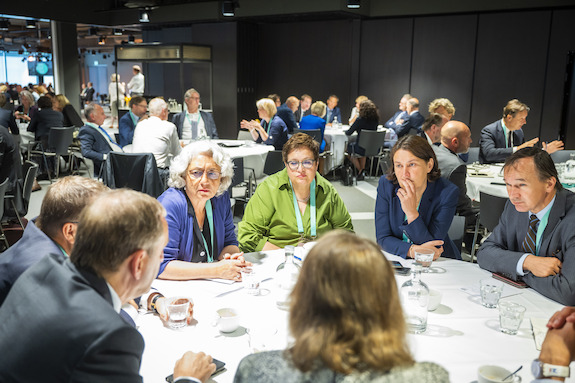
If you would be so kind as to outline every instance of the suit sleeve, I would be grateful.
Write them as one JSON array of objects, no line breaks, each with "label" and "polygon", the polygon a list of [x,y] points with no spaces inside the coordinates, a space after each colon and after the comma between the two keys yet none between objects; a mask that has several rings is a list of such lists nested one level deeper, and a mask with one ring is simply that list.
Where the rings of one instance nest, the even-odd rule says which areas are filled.
[{"label": "suit sleeve", "polygon": [[486,127],[481,132],[480,146],[480,150],[483,156],[485,162],[490,163],[503,162],[509,156],[513,153],[513,148],[496,148],[495,135],[493,130]]},{"label": "suit sleeve", "polygon": [[385,187],[387,183],[384,175],[380,179],[377,192],[375,211],[375,224],[377,241],[383,250],[396,255],[406,258],[411,244],[403,241],[402,238],[398,238],[392,230],[392,226],[396,217],[393,217],[393,212],[391,208],[392,204],[391,203],[393,196],[393,188]]},{"label": "suit sleeve", "polygon": [[449,179],[453,183],[458,187],[459,191],[459,196],[456,211],[465,216],[473,214],[472,202],[467,193],[466,183],[467,169],[466,165],[463,164],[454,169]]},{"label": "suit sleeve", "polygon": [[210,113],[206,113],[205,112],[204,117],[206,117],[205,125],[210,127],[210,132],[208,132],[212,139],[217,139],[219,138],[215,122],[212,115]]},{"label": "suit sleeve", "polygon": [[81,129],[78,136],[80,140],[81,144],[81,151],[83,156],[89,159],[98,161],[103,162],[104,158],[103,153],[98,152],[93,149],[95,144],[95,139],[94,135],[89,133],[85,130]]}]

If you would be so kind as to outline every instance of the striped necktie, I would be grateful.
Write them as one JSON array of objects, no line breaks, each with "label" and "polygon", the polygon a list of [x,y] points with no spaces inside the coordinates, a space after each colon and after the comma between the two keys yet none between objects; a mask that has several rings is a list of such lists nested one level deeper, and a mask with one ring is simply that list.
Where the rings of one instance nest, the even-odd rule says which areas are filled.
[{"label": "striped necktie", "polygon": [[535,214],[533,214],[530,216],[528,232],[523,242],[522,248],[524,252],[536,255],[536,247],[537,227],[539,223],[539,220]]}]

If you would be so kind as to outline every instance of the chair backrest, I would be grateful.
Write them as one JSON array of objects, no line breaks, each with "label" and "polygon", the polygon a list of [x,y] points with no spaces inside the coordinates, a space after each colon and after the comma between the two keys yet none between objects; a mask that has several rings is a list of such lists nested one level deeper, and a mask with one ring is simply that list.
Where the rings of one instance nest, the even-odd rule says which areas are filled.
[{"label": "chair backrest", "polygon": [[253,138],[250,132],[246,130],[239,130],[238,133],[237,140],[249,141],[253,141]]},{"label": "chair backrest", "polygon": [[420,132],[420,130],[416,128],[412,127],[411,127],[407,133],[407,135],[418,135]]},{"label": "chair backrest", "polygon": [[[7,177],[0,185],[0,195],[1,201],[4,201],[4,197],[6,193],[9,183],[9,178]],[[0,203],[0,218],[3,217],[4,213],[4,202]]]},{"label": "chair backrest", "polygon": [[365,156],[368,157],[375,156],[379,154],[381,148],[384,145],[386,132],[381,130],[381,132],[368,130],[362,130],[359,140],[358,145],[365,150]]},{"label": "chair backrest", "polygon": [[560,150],[562,151],[557,151],[551,154],[551,158],[553,159],[554,163],[563,163],[569,160],[572,153],[575,153],[575,150]]},{"label": "chair backrest", "polygon": [[448,231],[448,236],[454,243],[458,249],[461,254],[461,250],[465,231],[465,217],[456,215],[453,218],[452,222]]},{"label": "chair backrest", "polygon": [[264,166],[263,173],[267,175],[275,174],[277,172],[283,170],[284,166],[282,155],[282,151],[278,150],[274,150],[267,153],[266,160]]},{"label": "chair backrest", "polygon": [[309,135],[317,142],[321,145],[322,139],[321,134],[321,130],[319,129],[301,129],[297,128],[295,129],[294,130],[294,134],[299,133],[304,133]]},{"label": "chair backrest", "polygon": [[496,196],[482,192],[480,192],[480,222],[488,231],[492,232],[497,225],[505,207],[505,205],[509,198],[505,198]]},{"label": "chair backrest", "polygon": [[126,187],[138,191],[145,193],[156,198],[164,191],[164,186],[160,177],[155,159],[152,153],[128,153],[110,152],[103,166],[102,173],[102,180],[104,184],[113,189]]},{"label": "chair backrest", "polygon": [[73,136],[75,127],[54,127],[50,129],[49,138],[49,149],[54,151],[56,154],[61,155],[68,154],[69,148],[73,140]]},{"label": "chair backrest", "polygon": [[34,182],[36,176],[38,171],[39,165],[31,161],[26,161],[23,167],[23,169],[25,176],[23,186],[22,197],[25,203],[25,207],[26,211],[23,215],[27,215],[28,206],[30,199]]},{"label": "chair backrest", "polygon": [[470,147],[469,149],[467,162],[465,163],[469,164],[473,164],[475,162],[479,162],[479,147]]},{"label": "chair backrest", "polygon": [[234,167],[234,173],[228,190],[230,191],[230,196],[231,194],[231,188],[240,184],[245,181],[244,180],[244,158],[242,157],[236,157],[238,158],[233,158],[232,160]]}]

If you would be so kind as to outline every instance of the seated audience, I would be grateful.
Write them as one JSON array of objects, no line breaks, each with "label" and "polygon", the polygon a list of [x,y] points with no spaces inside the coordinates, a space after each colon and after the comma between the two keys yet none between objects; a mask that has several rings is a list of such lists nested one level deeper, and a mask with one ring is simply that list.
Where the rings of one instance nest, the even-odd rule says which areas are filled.
[{"label": "seated audience", "polygon": [[[503,110],[503,118],[488,125],[481,130],[481,137],[479,143],[480,149],[479,156],[481,163],[493,163],[504,162],[511,154],[520,149],[527,147],[533,147],[539,140],[538,136],[526,142],[521,127],[527,123],[526,119],[530,108],[525,104],[516,99],[509,101]],[[551,153],[563,149],[563,142],[559,141],[554,141],[549,143],[542,143],[544,149]]]},{"label": "seated audience", "polygon": [[56,94],[53,108],[63,114],[64,120],[63,126],[68,127],[74,126],[79,128],[83,126],[84,124],[80,116],[71,104],[67,97],[62,94]]},{"label": "seated audience", "polygon": [[[157,201],[143,193],[122,189],[104,193],[81,213],[70,261],[55,253],[45,257],[31,267],[17,280],[0,310],[0,349],[7,350],[0,359],[0,382],[72,381],[93,382],[141,382],[139,372],[144,345],[142,335],[119,315],[121,305],[149,290],[158,270],[162,257],[162,250],[168,239],[165,211]],[[188,352],[176,364],[173,377],[179,382],[193,382],[190,377],[205,382],[216,369],[210,356]],[[34,366],[29,365],[34,359]]]},{"label": "seated audience", "polygon": [[[18,179],[22,177],[22,173],[20,155],[19,149],[11,133],[4,126],[0,126],[0,183],[3,183],[7,178],[9,181],[5,194],[11,194],[17,185]],[[0,201],[6,208],[7,204],[11,209],[11,204],[8,204],[8,200]],[[7,215],[7,210],[5,207],[4,211],[4,215]]]},{"label": "seated audience", "polygon": [[441,139],[441,133],[443,125],[448,121],[443,115],[436,113],[431,113],[425,120],[422,126],[422,131],[419,135],[427,140],[430,145],[433,146],[440,143]]},{"label": "seated audience", "polygon": [[300,101],[295,96],[291,96],[287,98],[285,103],[277,108],[277,116],[283,120],[287,127],[289,134],[293,134],[294,131],[298,126],[295,119],[295,114],[294,114],[297,110],[299,106]]},{"label": "seated audience", "polygon": [[352,109],[348,123],[351,126],[359,116],[360,103],[368,99],[369,98],[363,95],[361,95],[357,97],[355,101],[355,105]]},{"label": "seated audience", "polygon": [[241,122],[241,128],[249,130],[255,142],[274,146],[275,150],[282,150],[283,145],[288,141],[288,135],[287,126],[280,117],[276,115],[277,110],[274,103],[271,99],[265,98],[256,102],[259,117],[261,120],[261,124],[253,120],[249,121],[243,120]]},{"label": "seated audience", "polygon": [[302,382],[393,382],[446,383],[450,381],[447,371],[440,366],[431,362],[416,363],[410,351],[406,337],[406,325],[392,268],[375,243],[344,231],[336,231],[326,235],[313,247],[303,263],[300,275],[291,295],[289,315],[289,330],[294,339],[293,344],[286,351],[267,351],[247,356],[240,362],[233,383]]},{"label": "seated audience", "polygon": [[200,102],[200,95],[198,91],[193,88],[186,90],[184,97],[184,101],[187,107],[187,112],[184,111],[173,116],[172,121],[176,126],[179,138],[185,142],[198,139],[207,138],[218,139],[218,134],[215,122],[211,113],[199,110]]},{"label": "seated audience", "polygon": [[104,122],[106,118],[103,108],[97,104],[87,104],[84,109],[85,116],[88,122],[80,129],[78,137],[81,143],[81,152],[84,157],[92,160],[94,165],[94,176],[99,175],[102,164],[106,159],[108,153],[112,151],[119,152],[123,152],[123,150],[101,126]]},{"label": "seated audience", "polygon": [[370,100],[366,100],[360,103],[359,117],[345,133],[347,136],[351,136],[355,132],[357,132],[357,137],[355,141],[350,143],[347,150],[350,155],[351,160],[355,167],[358,173],[357,180],[363,180],[365,177],[365,171],[364,171],[366,162],[365,149],[359,146],[359,141],[362,130],[371,130],[376,131],[379,123],[379,113],[375,104]]},{"label": "seated audience", "polygon": [[314,102],[311,107],[311,115],[306,116],[301,120],[300,125],[300,129],[305,130],[315,130],[319,129],[321,132],[321,136],[320,153],[325,150],[326,143],[324,139],[324,135],[326,123],[326,121],[324,118],[326,111],[326,104],[320,101]]},{"label": "seated audience", "polygon": [[281,103],[281,99],[279,95],[277,94],[271,94],[266,98],[269,98],[273,100],[276,106],[276,108],[278,108],[282,105]]},{"label": "seated audience", "polygon": [[421,127],[425,119],[419,111],[419,99],[411,97],[406,104],[406,115],[398,120],[402,121],[398,124],[394,123],[391,124],[391,129],[393,129],[396,133],[399,138],[407,134],[417,134],[421,132]]},{"label": "seated audience", "polygon": [[293,135],[283,148],[282,153],[285,169],[266,178],[258,187],[246,207],[243,219],[238,226],[238,235],[241,249],[246,252],[283,248],[287,245],[297,245],[300,241],[311,240],[331,230],[338,228],[353,230],[351,218],[343,202],[333,186],[318,173],[319,144],[310,136],[302,132]]},{"label": "seated audience", "polygon": [[13,135],[18,136],[19,134],[19,130],[13,111],[11,110],[6,97],[4,93],[0,93],[0,126],[7,128]]},{"label": "seated audience", "polygon": [[145,120],[147,117],[147,102],[145,98],[141,96],[135,96],[130,99],[129,104],[130,111],[122,116],[119,120],[119,144],[122,148],[127,145],[132,144],[135,128],[138,122]]},{"label": "seated audience", "polygon": [[312,103],[312,98],[311,96],[307,94],[303,94],[300,99],[300,104],[297,111],[295,113],[295,117],[297,122],[300,122],[302,118],[310,114],[311,114],[310,108]]},{"label": "seated audience", "polygon": [[398,105],[399,109],[395,113],[383,126],[389,129],[394,129],[405,121],[408,115],[406,111],[407,109],[407,101],[413,97],[409,94],[404,94],[400,100]]},{"label": "seated audience", "polygon": [[441,177],[436,157],[432,148],[421,136],[408,135],[399,139],[391,153],[392,165],[387,176],[382,176],[379,182],[375,210],[375,225],[377,241],[384,251],[406,258],[413,258],[415,251],[421,248],[429,248],[435,251],[434,260],[442,255],[449,258],[461,259],[459,251],[447,234],[456,210],[459,191],[456,186]]},{"label": "seated audience", "polygon": [[15,115],[16,119],[20,119],[21,121],[25,121],[29,122],[38,110],[38,108],[36,105],[36,101],[32,93],[26,90],[22,90],[19,94],[20,105],[16,109]]},{"label": "seated audience", "polygon": [[557,171],[549,154],[538,148],[523,148],[512,154],[506,161],[504,167],[504,177],[509,198],[498,224],[491,235],[485,240],[477,255],[479,266],[489,271],[500,273],[514,280],[522,280],[529,286],[543,295],[562,304],[575,305],[575,295],[572,288],[575,283],[575,249],[573,245],[575,238],[575,194],[563,188],[558,178]]},{"label": "seated audience", "polygon": [[41,96],[38,101],[38,111],[31,120],[27,130],[35,133],[35,141],[41,142],[44,150],[48,150],[48,140],[50,129],[53,127],[63,127],[64,119],[63,114],[52,109],[53,104],[51,98],[48,96]]},{"label": "seated audience", "polygon": [[216,278],[241,280],[240,269],[247,265],[238,247],[230,204],[229,195],[227,191],[233,176],[233,164],[227,154],[213,142],[199,141],[190,144],[183,149],[180,155],[175,158],[170,168],[169,188],[158,199],[166,209],[169,234],[169,241],[164,250],[164,257],[159,270],[159,278],[166,279],[183,280],[207,278]]},{"label": "seated audience", "polygon": [[429,114],[436,113],[440,114],[446,117],[447,121],[450,121],[453,117],[455,113],[455,108],[449,99],[445,98],[437,98],[432,101],[428,107]]},{"label": "seated audience", "polygon": [[[337,96],[332,94],[328,98],[326,102],[327,107],[326,112],[325,119],[327,124],[330,125],[332,124],[335,117],[339,123],[342,123],[342,120],[340,108],[336,106],[338,105],[339,99]],[[313,114],[313,109],[312,112]]]}]

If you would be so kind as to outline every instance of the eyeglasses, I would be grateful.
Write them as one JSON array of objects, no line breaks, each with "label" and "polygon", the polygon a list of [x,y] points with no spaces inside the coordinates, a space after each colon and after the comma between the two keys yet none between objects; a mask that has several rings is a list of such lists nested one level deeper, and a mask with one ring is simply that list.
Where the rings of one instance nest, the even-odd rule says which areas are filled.
[{"label": "eyeglasses", "polygon": [[[190,178],[199,179],[203,177],[204,171],[202,170],[193,170],[188,173],[192,177]],[[221,175],[221,173],[217,171],[208,171],[207,174],[208,179],[215,180],[219,179]]]},{"label": "eyeglasses", "polygon": [[306,169],[311,169],[313,166],[315,162],[314,160],[305,160],[303,161],[288,161],[287,163],[289,168],[293,171],[299,170],[298,169],[300,164]]},{"label": "eyeglasses", "polygon": [[147,104],[136,104],[136,106],[141,107],[147,108]]}]

